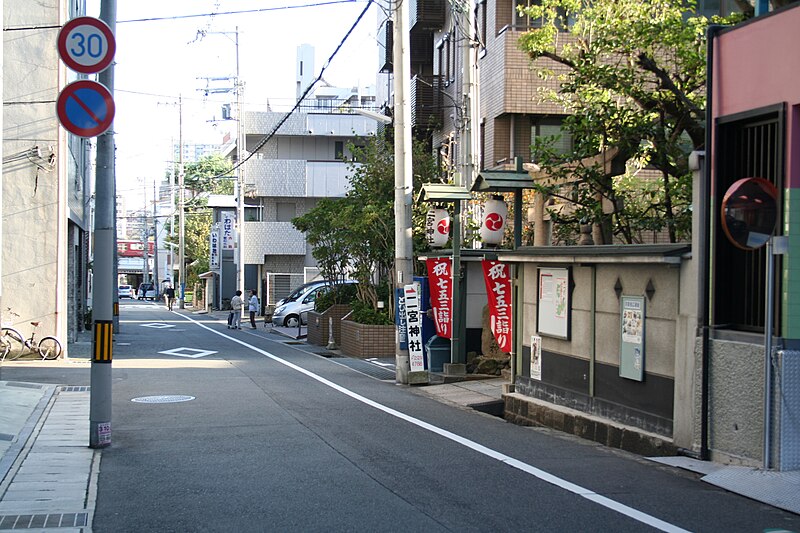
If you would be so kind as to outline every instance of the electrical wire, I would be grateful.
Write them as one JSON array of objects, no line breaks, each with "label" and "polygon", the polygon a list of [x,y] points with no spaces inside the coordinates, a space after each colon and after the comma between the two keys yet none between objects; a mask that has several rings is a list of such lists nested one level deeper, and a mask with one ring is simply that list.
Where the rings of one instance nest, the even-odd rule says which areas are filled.
[{"label": "electrical wire", "polygon": [[[299,107],[305,98],[322,78],[325,71],[370,8],[374,0],[368,0],[367,4],[321,69],[317,77],[305,90],[291,110],[287,112],[272,130],[272,131],[261,139],[247,157],[238,161],[231,170],[235,170],[244,164],[251,158],[268,142],[272,139],[280,128]],[[237,148],[241,156],[242,147]],[[221,176],[215,176],[214,178],[223,177]]]},{"label": "electrical wire", "polygon": [[170,17],[157,17],[123,20],[118,20],[116,24],[143,22],[148,22],[185,19],[205,17],[213,17],[225,15],[230,15],[267,12],[314,7],[320,7],[337,4],[358,2],[360,0],[330,0],[330,1],[292,6],[284,6],[246,10],[195,14],[187,15],[178,15]]}]

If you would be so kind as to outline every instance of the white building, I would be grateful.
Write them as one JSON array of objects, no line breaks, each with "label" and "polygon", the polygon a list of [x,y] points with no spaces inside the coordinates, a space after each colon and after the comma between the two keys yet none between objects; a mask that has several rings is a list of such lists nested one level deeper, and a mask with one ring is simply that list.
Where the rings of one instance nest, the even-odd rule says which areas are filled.
[{"label": "white building", "polygon": [[60,62],[55,44],[60,27],[68,20],[85,12],[85,2],[81,0],[42,2],[7,0],[3,3],[3,129],[2,220],[2,289],[0,307],[3,324],[11,324],[26,336],[32,328],[31,322],[40,322],[39,334],[56,334],[64,344],[82,328],[88,281],[86,269],[89,251],[89,234],[91,223],[89,141],[73,137],[59,126],[55,103],[60,90],[78,77]]},{"label": "white building", "polygon": [[[299,109],[287,118],[285,112],[245,112],[244,121],[247,153],[255,152],[245,165],[245,199],[246,209],[244,230],[245,287],[259,287],[261,300],[266,305],[271,305],[280,293],[318,275],[318,268],[303,234],[292,226],[291,220],[312,210],[320,199],[345,196],[349,182],[349,161],[353,157],[347,145],[361,143],[365,137],[375,135],[377,127],[376,120],[357,114],[356,109],[374,110],[375,89],[355,87],[339,88],[323,83],[308,96]],[[298,92],[314,79],[313,48],[305,45],[298,47],[297,68]],[[224,254],[222,258],[222,294],[229,298],[235,290],[235,269]],[[215,221],[220,221],[221,213],[233,207],[216,206]],[[285,119],[273,137],[260,147],[262,140]],[[238,160],[236,147],[232,145],[230,155]]]}]

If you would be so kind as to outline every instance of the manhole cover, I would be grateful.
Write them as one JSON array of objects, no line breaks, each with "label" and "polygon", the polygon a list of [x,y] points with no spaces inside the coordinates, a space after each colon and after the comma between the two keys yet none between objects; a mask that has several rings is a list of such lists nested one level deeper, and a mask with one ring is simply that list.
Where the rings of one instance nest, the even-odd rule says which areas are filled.
[{"label": "manhole cover", "polygon": [[158,395],[154,396],[139,397],[131,400],[132,402],[141,403],[150,403],[154,404],[169,403],[176,403],[190,401],[196,398],[192,396],[178,395]]}]

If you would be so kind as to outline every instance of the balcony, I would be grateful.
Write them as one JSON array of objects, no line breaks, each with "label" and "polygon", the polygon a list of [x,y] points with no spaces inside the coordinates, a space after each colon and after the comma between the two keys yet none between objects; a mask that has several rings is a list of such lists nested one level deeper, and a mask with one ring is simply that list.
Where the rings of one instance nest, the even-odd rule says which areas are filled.
[{"label": "balcony", "polygon": [[265,255],[292,255],[301,256],[306,254],[306,246],[304,234],[296,229],[290,222],[245,222],[244,255],[245,264],[263,264]]},{"label": "balcony", "polygon": [[435,76],[415,76],[411,81],[411,119],[412,125],[416,130],[428,131],[440,128],[443,121],[443,107],[442,80],[441,76]]},{"label": "balcony", "polygon": [[409,9],[409,25],[411,31],[433,31],[441,29],[445,23],[446,5],[446,0],[410,0]]},{"label": "balcony", "polygon": [[250,160],[247,181],[253,183],[255,196],[262,197],[342,197],[348,190],[351,170],[348,164],[343,161],[319,161],[260,159],[262,160]]}]

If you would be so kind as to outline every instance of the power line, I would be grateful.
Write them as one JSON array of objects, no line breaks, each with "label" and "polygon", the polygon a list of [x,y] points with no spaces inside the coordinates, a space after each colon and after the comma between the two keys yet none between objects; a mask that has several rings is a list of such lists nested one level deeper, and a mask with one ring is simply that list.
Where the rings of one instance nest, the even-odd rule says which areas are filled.
[{"label": "power line", "polygon": [[[302,102],[315,86],[322,78],[325,71],[367,12],[372,4],[374,0],[368,0],[366,5],[355,21],[321,69],[315,80],[307,87],[294,106],[277,124],[270,133],[263,137],[246,158],[240,160],[231,170],[235,170],[245,163],[257,153],[265,144],[271,140],[280,128],[299,107]],[[242,152],[243,147],[238,147],[237,150],[240,157]]]},{"label": "power line", "polygon": [[[296,9],[314,7],[320,7],[337,4],[348,3],[353,3],[360,0],[331,0],[326,2],[321,2],[310,4],[291,6],[284,6],[236,11],[219,12],[184,15],[178,15],[170,17],[157,17],[137,19],[122,20],[118,20],[116,24],[140,22],[148,22],[168,20],[173,20],[197,18],[212,16],[231,15],[239,14],[256,13]],[[372,2],[372,0],[368,0],[368,4]]]}]

